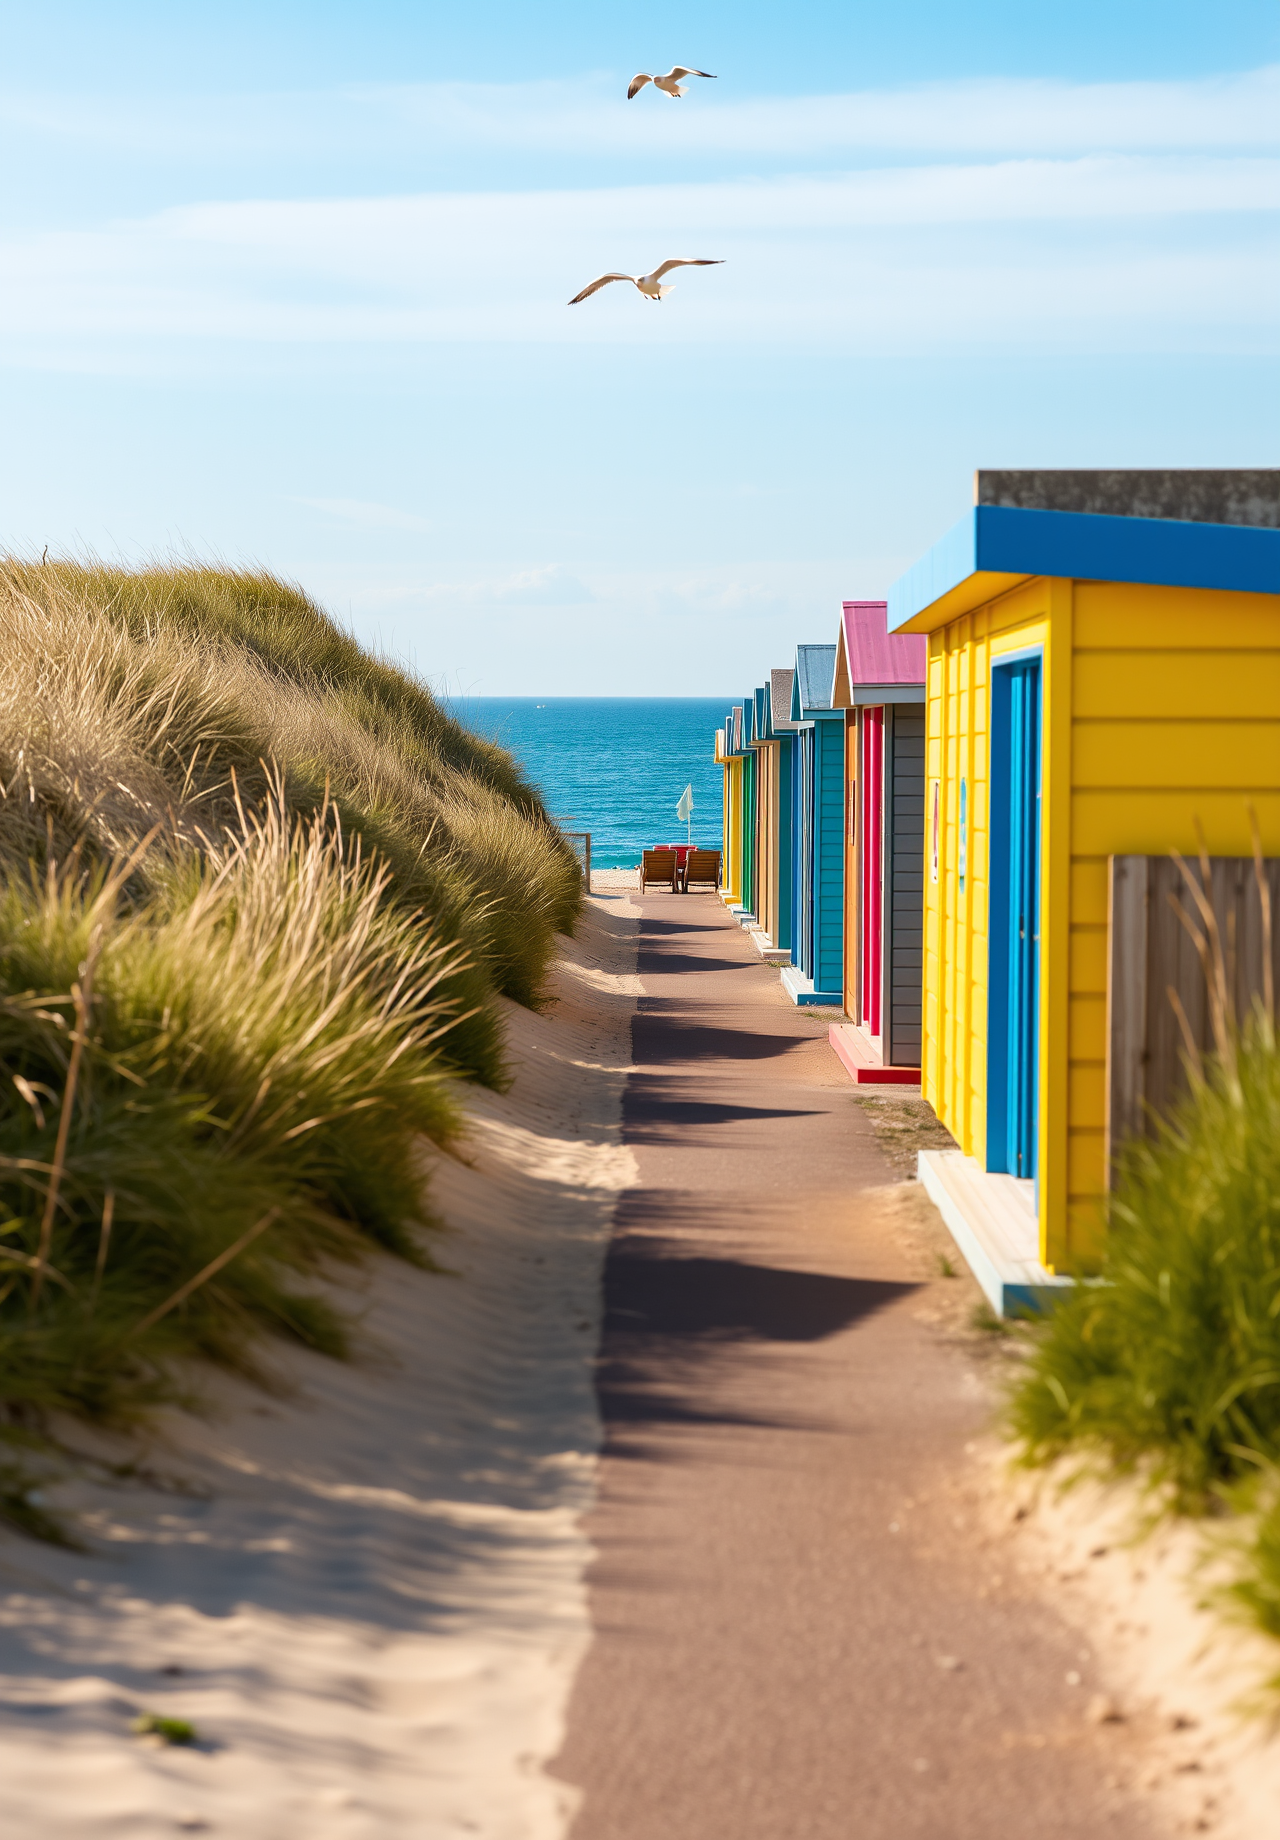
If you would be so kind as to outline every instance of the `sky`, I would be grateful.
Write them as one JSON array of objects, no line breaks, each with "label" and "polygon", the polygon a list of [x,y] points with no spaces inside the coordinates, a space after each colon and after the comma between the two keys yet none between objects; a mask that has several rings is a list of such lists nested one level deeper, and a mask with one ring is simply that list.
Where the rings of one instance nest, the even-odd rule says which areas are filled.
[{"label": "sky", "polygon": [[[926,0],[909,9],[867,4],[433,4],[47,0],[6,14],[0,105],[0,547],[138,559],[169,554],[266,567],[299,582],[362,638],[455,695],[741,695],[802,643],[833,640],[840,598],[877,596],[964,512],[976,466],[1274,466],[1280,418],[1280,11],[1271,0],[1080,0],[1070,8]],[[683,270],[659,306],[618,284],[571,308],[570,295],[608,268],[639,274],[671,254],[721,258],[723,267]],[[678,61],[717,73],[676,103],[649,87],[627,102],[629,77]]]}]

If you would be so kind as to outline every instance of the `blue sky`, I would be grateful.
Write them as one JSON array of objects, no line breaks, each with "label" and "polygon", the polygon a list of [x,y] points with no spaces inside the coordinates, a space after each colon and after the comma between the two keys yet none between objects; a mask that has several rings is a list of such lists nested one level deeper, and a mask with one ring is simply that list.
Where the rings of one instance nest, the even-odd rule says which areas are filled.
[{"label": "blue sky", "polygon": [[[839,597],[877,594],[963,511],[975,466],[1276,464],[1280,163],[1280,12],[1268,4],[916,5],[516,6],[43,3],[7,19],[0,111],[1,540],[11,548],[189,554],[263,563],[301,581],[354,628],[450,691],[477,694],[732,694],[833,629]],[[683,272],[660,307],[616,286],[569,310],[567,298],[602,269],[644,270],[671,253],[724,257],[724,268]],[[650,89],[626,103],[628,77],[679,60],[720,73],[676,104]]]}]

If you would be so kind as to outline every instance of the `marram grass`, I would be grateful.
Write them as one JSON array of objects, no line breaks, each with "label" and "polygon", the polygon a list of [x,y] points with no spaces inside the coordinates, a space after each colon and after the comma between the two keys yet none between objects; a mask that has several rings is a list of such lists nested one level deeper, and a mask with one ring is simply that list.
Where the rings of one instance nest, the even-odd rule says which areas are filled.
[{"label": "marram grass", "polygon": [[511,758],[456,724],[420,683],[364,653],[301,593],[263,574],[191,568],[119,569],[9,562],[0,572],[0,1433],[27,1437],[59,1410],[119,1425],[188,1389],[181,1358],[195,1354],[254,1373],[258,1338],[270,1332],[340,1355],[350,1334],[344,1313],[308,1280],[374,1245],[426,1262],[422,1139],[445,1143],[455,1128],[457,1077],[503,1081],[499,994],[538,1004],[556,930],[571,928],[582,893],[577,863]]},{"label": "marram grass", "polygon": [[[1225,1593],[1229,1609],[1261,1631],[1280,1643],[1280,1474],[1271,1471],[1253,1491],[1250,1506],[1255,1510],[1248,1534],[1238,1545],[1237,1575]],[[1279,1668],[1268,1683],[1273,1694],[1280,1695],[1280,1672]]]},{"label": "marram grass", "polygon": [[[1227,1053],[1207,1061],[1188,1095],[1152,1139],[1129,1146],[1112,1200],[1102,1280],[1072,1292],[1031,1337],[1027,1367],[1011,1399],[1011,1421],[1029,1463],[1066,1455],[1141,1477],[1159,1505],[1174,1513],[1233,1515],[1233,1579],[1217,1599],[1272,1638],[1280,1639],[1280,1162],[1280,1051],[1271,1021],[1259,1011]],[[1280,1671],[1268,1684],[1280,1694]]]},{"label": "marram grass", "polygon": [[1280,1057],[1271,1025],[1260,1018],[1249,1025],[1230,1063],[1216,1059],[1154,1138],[1129,1147],[1112,1200],[1102,1283],[1084,1285],[1057,1306],[1035,1344],[1013,1404],[1014,1424],[1032,1460],[1073,1448],[1092,1448],[1123,1467],[1140,1467],[1181,1505],[1203,1506],[1218,1490],[1280,1458]]},{"label": "marram grass", "polygon": [[[166,1357],[189,1350],[244,1366],[256,1332],[268,1327],[335,1354],[346,1346],[342,1318],[298,1283],[324,1259],[351,1258],[365,1240],[420,1257],[413,1229],[425,1222],[416,1138],[447,1139],[456,1117],[435,1044],[448,1012],[437,995],[449,954],[382,901],[386,872],[349,860],[331,816],[291,820],[269,807],[217,861],[127,910],[110,878],[69,868],[11,880],[0,904],[0,1162],[0,1395],[9,1407],[55,1408],[115,1419],[167,1390]],[[270,1224],[174,1310],[162,1306],[270,1214]],[[69,1080],[77,1033],[83,1045],[74,1089]]]},{"label": "marram grass", "polygon": [[455,1013],[443,1050],[463,1070],[495,1084],[504,1077],[495,992],[537,1005],[556,930],[571,930],[581,898],[581,877],[573,854],[508,754],[462,729],[410,676],[366,654],[299,591],[266,575],[221,570],[160,568],[136,572],[66,563],[37,566],[11,562],[0,569],[0,840],[0,862],[17,865],[49,848],[60,859],[77,844],[108,856],[126,853],[156,825],[163,841],[201,850],[278,782],[287,808],[304,814],[327,804],[392,872],[388,898],[425,918],[461,949],[450,987]]}]

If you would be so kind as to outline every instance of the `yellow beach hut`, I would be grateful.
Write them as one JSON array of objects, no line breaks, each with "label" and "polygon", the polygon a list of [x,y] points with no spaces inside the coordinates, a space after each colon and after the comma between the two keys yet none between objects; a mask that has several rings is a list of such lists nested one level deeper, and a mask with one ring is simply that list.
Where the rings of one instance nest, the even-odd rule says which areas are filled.
[{"label": "yellow beach hut", "polygon": [[[1254,811],[1267,858],[1280,857],[1280,472],[1080,472],[979,472],[973,510],[889,592],[888,629],[928,634],[922,1087],[960,1151],[922,1153],[920,1173],[997,1311],[1038,1303],[1098,1260],[1111,1146],[1143,1113],[1133,1084],[1151,1060],[1166,996],[1150,966],[1161,903],[1130,893],[1137,864],[1145,887],[1172,850],[1195,855],[1202,841],[1219,868],[1250,859]],[[1246,877],[1218,877],[1247,906]]]}]

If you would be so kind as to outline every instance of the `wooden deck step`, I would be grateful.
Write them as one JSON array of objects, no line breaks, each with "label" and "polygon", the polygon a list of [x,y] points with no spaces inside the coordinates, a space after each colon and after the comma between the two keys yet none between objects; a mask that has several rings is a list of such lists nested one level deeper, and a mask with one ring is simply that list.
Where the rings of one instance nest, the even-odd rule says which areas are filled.
[{"label": "wooden deck step", "polygon": [[864,1031],[854,1023],[830,1025],[829,1039],[834,1052],[856,1084],[920,1085],[920,1067],[886,1066]]},{"label": "wooden deck step", "polygon": [[1039,1260],[1039,1233],[1032,1182],[983,1171],[975,1160],[958,1150],[932,1150],[919,1152],[918,1175],[995,1311],[1000,1317],[1043,1311],[1075,1283],[1073,1279],[1050,1273]]}]

